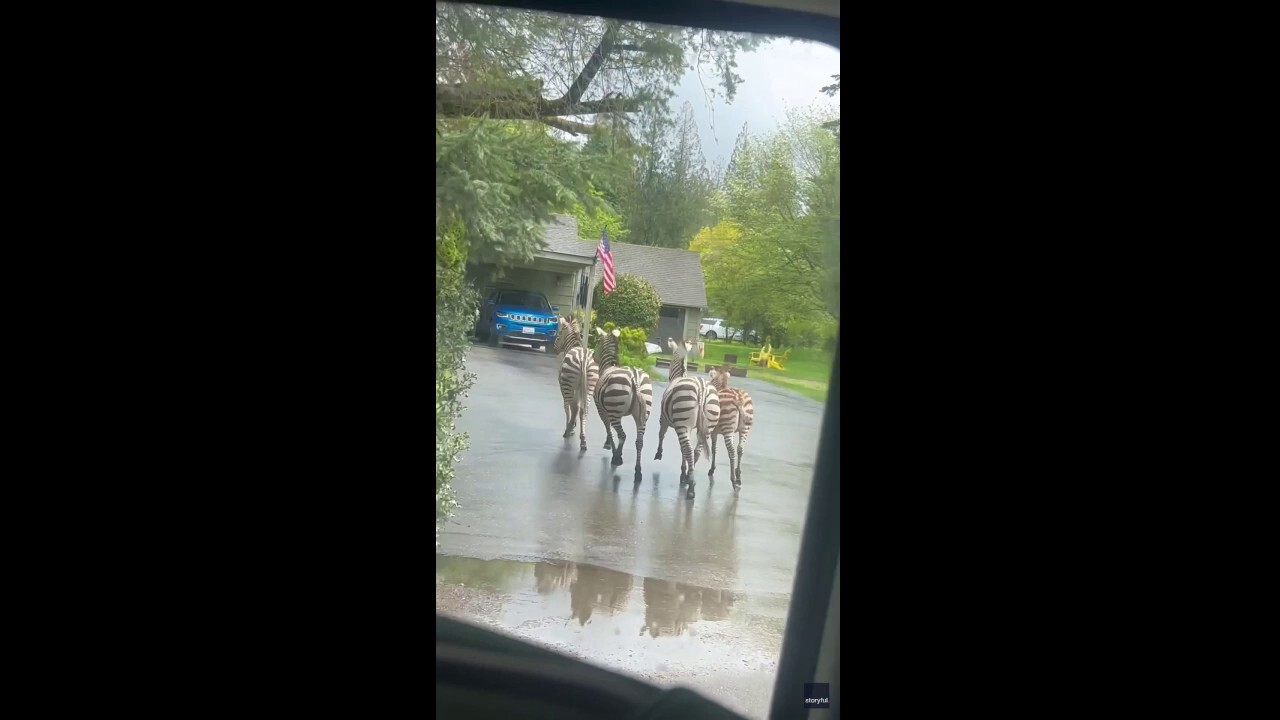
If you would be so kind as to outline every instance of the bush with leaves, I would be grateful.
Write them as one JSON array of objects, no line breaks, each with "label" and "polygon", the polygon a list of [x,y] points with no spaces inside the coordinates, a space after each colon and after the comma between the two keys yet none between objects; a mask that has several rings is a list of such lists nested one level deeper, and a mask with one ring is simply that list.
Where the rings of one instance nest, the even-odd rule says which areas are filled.
[{"label": "bush with leaves", "polygon": [[646,331],[640,328],[624,328],[620,330],[619,345],[620,364],[629,367],[650,368],[654,366],[654,359],[649,356],[645,347],[648,335]]},{"label": "bush with leaves", "polygon": [[824,347],[828,340],[835,337],[838,327],[837,320],[828,316],[816,314],[809,317],[796,317],[789,320],[782,325],[779,342],[802,347],[813,348]]},{"label": "bush with leaves", "polygon": [[[618,347],[619,365],[625,367],[652,368],[655,364],[655,359],[649,356],[645,347],[648,335],[642,328],[620,328],[614,323],[610,321],[599,327],[607,333],[612,333],[615,329],[619,329],[619,343]],[[598,349],[599,334],[593,329],[589,346],[593,349]]]},{"label": "bush with leaves", "polygon": [[601,321],[614,323],[619,327],[643,329],[646,336],[657,328],[661,300],[654,286],[648,281],[636,275],[624,274],[617,277],[617,283],[613,292],[607,295],[603,291],[603,281],[597,287],[595,297],[598,309],[598,316]]},{"label": "bush with leaves", "polygon": [[464,408],[461,401],[474,380],[474,375],[465,371],[464,357],[469,345],[468,339],[477,317],[477,296],[464,279],[465,253],[459,239],[461,227],[455,224],[437,240],[436,271],[436,328],[435,332],[436,364],[435,374],[436,418],[436,542],[438,547],[442,524],[458,506],[452,485],[455,464],[468,443],[467,435],[457,431],[455,421]]},{"label": "bush with leaves", "polygon": [[642,357],[647,355],[645,344],[647,340],[648,334],[644,329],[623,327],[620,332],[619,340],[620,351],[628,355],[636,357]]}]

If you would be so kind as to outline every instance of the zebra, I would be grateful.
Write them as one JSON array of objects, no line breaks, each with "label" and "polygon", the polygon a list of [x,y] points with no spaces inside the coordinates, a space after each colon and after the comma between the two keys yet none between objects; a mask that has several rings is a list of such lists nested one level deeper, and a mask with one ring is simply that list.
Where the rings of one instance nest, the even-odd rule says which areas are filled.
[{"label": "zebra", "polygon": [[672,357],[668,375],[668,380],[673,382],[686,374],[687,368],[687,356],[691,349],[687,340],[678,345],[670,336],[668,339],[668,346],[672,353]]},{"label": "zebra", "polygon": [[[649,376],[639,368],[618,366],[618,349],[620,330],[615,329],[610,334],[597,326],[599,341],[595,359],[599,362],[600,376],[593,393],[598,411],[605,425],[606,435],[605,449],[613,449],[612,466],[623,465],[622,451],[625,439],[621,418],[631,416],[637,426],[635,479],[638,483],[641,478],[641,459],[644,431],[652,407],[652,384]],[[618,442],[614,444],[611,429],[618,434]]]},{"label": "zebra", "polygon": [[[711,456],[712,462],[709,475],[713,474],[715,469],[716,443],[716,435],[723,435],[730,462],[731,481],[736,491],[741,487],[741,463],[747,439],[754,421],[754,408],[752,399],[744,389],[728,387],[730,374],[727,368],[712,368],[709,373],[711,378],[710,382],[718,390],[721,414],[711,436]],[[734,439],[737,434],[738,445],[735,456]]]},{"label": "zebra", "polygon": [[[566,426],[562,437],[569,438],[580,418],[579,434],[581,451],[587,449],[585,436],[587,397],[593,392],[599,377],[599,367],[590,350],[586,348],[576,323],[560,316],[559,329],[553,347],[559,361],[558,380],[566,417]],[[585,361],[587,372],[587,393],[583,394],[582,381],[582,369]]]},{"label": "zebra", "polygon": [[[681,485],[688,484],[686,497],[692,499],[695,495],[695,482],[693,476],[693,469],[702,451],[707,448],[707,437],[712,429],[717,425],[720,415],[718,392],[705,378],[682,376],[689,348],[687,344],[678,347],[670,338],[669,343],[673,350],[672,374],[676,379],[670,382],[663,396],[661,406],[659,443],[655,460],[661,460],[663,440],[668,427],[673,427],[679,440],[682,458],[681,467]],[[688,435],[691,429],[697,432],[696,446],[691,448]]]}]

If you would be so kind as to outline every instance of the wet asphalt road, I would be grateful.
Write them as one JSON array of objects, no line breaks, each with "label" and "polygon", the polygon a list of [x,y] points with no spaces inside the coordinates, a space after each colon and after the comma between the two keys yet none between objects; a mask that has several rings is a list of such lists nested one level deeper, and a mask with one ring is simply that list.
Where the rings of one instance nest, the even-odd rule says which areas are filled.
[{"label": "wet asphalt road", "polygon": [[733,384],[752,393],[757,418],[745,452],[740,492],[732,490],[723,443],[718,449],[717,480],[708,479],[709,461],[703,456],[695,470],[697,497],[688,501],[679,485],[680,453],[675,433],[668,431],[662,461],[654,460],[659,426],[657,407],[666,385],[664,368],[652,370],[655,407],[646,429],[641,482],[634,483],[634,430],[629,418],[623,466],[610,466],[611,451],[603,449],[604,427],[593,407],[587,419],[587,451],[580,453],[578,437],[562,438],[565,419],[557,384],[555,355],[519,348],[474,346],[468,356],[468,370],[478,376],[458,425],[471,436],[454,483],[460,507],[442,534],[437,563],[437,611],[491,626],[597,664],[666,684],[687,684],[749,717],[766,717],[788,606],[816,451],[822,404],[752,378],[733,378]]}]

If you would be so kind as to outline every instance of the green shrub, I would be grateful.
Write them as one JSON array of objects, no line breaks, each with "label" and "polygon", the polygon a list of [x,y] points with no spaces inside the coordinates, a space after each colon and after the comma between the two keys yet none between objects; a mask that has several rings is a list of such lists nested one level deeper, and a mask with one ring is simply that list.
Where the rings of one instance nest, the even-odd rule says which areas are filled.
[{"label": "green shrub", "polygon": [[618,327],[642,329],[646,335],[654,331],[657,326],[661,301],[655,288],[646,280],[634,275],[625,274],[617,277],[617,285],[611,294],[606,295],[603,290],[603,282],[596,286],[594,301],[598,308],[598,319],[603,322],[613,322]]},{"label": "green shrub", "polygon": [[619,342],[619,353],[620,365],[648,369],[655,366],[655,359],[648,355],[645,345],[648,334],[643,329],[637,328],[625,328],[620,329]]},{"label": "green shrub", "polygon": [[619,345],[620,353],[636,357],[643,357],[647,355],[645,344],[648,334],[644,329],[639,328],[623,327],[619,337]]},{"label": "green shrub", "polygon": [[655,359],[651,356],[640,357],[621,354],[619,357],[620,366],[627,367],[636,367],[647,371],[655,366]]},{"label": "green shrub", "polygon": [[452,484],[455,466],[468,441],[466,434],[457,431],[455,422],[463,410],[462,400],[474,379],[474,375],[465,371],[464,359],[477,315],[477,294],[464,279],[465,252],[461,251],[456,228],[437,239],[436,286],[436,367],[435,371],[436,419],[436,542],[438,547],[441,526],[458,506]]},{"label": "green shrub", "polygon": [[[620,327],[618,353],[619,365],[623,367],[636,367],[644,369],[655,367],[655,359],[649,356],[646,350],[645,345],[648,335],[643,329]],[[593,329],[589,348],[597,349],[599,336]],[[607,322],[602,327],[607,333],[611,333],[616,327],[615,323]]]},{"label": "green shrub", "polygon": [[779,343],[784,342],[790,345],[811,348],[822,347],[827,340],[835,336],[837,328],[837,322],[832,318],[823,315],[818,317],[800,317],[792,318],[784,324],[784,337],[779,339]]}]

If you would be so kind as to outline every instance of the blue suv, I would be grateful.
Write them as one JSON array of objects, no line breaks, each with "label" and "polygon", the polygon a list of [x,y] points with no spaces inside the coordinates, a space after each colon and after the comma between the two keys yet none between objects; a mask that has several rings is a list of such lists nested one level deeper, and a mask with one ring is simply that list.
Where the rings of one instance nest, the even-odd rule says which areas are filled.
[{"label": "blue suv", "polygon": [[558,325],[557,317],[558,307],[551,306],[543,294],[535,291],[508,289],[495,289],[488,293],[482,306],[476,330],[477,337],[496,347],[503,343],[520,343],[529,344],[536,348],[548,348],[554,341]]}]

